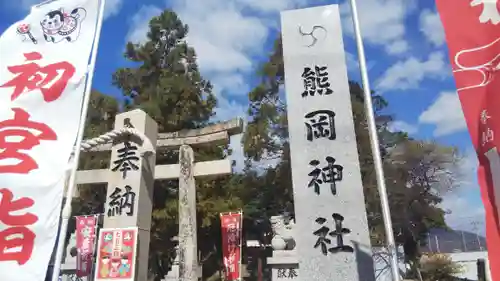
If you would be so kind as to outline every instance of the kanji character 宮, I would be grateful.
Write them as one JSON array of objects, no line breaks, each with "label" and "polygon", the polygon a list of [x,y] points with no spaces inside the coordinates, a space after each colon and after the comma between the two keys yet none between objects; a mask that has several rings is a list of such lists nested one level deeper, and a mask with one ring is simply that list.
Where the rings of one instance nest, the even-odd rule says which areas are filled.
[{"label": "kanji character \u5bae", "polygon": [[24,197],[13,201],[14,195],[9,189],[0,189],[1,198],[0,201],[0,223],[9,226],[4,230],[0,232],[0,245],[4,245],[0,249],[0,261],[15,261],[20,265],[22,265],[29,261],[34,247],[34,242],[37,235],[25,226],[35,224],[38,220],[37,216],[28,212],[21,215],[12,215],[11,212],[17,212],[30,207],[33,206],[34,202],[31,198]]},{"label": "kanji character \u5bae", "polygon": [[68,83],[75,73],[75,67],[67,61],[64,61],[42,66],[34,62],[43,58],[41,54],[37,52],[30,52],[23,55],[28,63],[6,67],[13,74],[17,75],[14,78],[0,86],[0,88],[4,88],[13,87],[14,89],[10,100],[16,100],[20,95],[37,89],[41,91],[46,102],[51,102],[58,99],[62,94]]},{"label": "kanji character \u5bae", "polygon": [[[15,118],[2,121],[0,121],[0,161],[5,160],[18,160],[13,164],[0,164],[0,173],[11,173],[26,174],[39,167],[36,161],[27,154],[19,151],[22,150],[31,150],[34,146],[39,145],[41,140],[57,140],[57,136],[53,130],[45,124],[29,120],[30,116],[27,112],[20,108],[13,108]],[[21,139],[9,140],[12,137],[21,137]],[[39,131],[38,135],[36,135],[31,131]]]}]

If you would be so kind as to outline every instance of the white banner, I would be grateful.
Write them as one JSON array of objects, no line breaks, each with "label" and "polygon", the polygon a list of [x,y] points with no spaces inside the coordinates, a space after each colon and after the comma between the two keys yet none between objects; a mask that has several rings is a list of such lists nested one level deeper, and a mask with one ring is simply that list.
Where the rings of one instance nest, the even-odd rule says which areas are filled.
[{"label": "white banner", "polygon": [[33,8],[26,18],[10,26],[0,37],[0,225],[0,279],[8,281],[43,281],[56,239],[63,195],[66,171],[69,167],[68,163],[77,135],[85,86],[85,78],[87,71],[98,18],[99,0],[58,0]]}]

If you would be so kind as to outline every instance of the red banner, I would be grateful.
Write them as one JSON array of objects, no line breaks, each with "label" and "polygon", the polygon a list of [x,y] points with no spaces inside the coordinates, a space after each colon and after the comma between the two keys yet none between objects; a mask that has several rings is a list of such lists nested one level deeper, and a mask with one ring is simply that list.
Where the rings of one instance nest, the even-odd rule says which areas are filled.
[{"label": "red banner", "polygon": [[242,250],[241,246],[242,242],[242,212],[236,213],[221,213],[220,216],[222,232],[223,262],[224,264],[225,280],[230,281],[237,280],[241,280],[241,260]]},{"label": "red banner", "polygon": [[134,281],[135,271],[136,252],[137,242],[137,228],[124,228],[120,229],[101,229],[99,236],[98,254],[97,258],[95,276],[96,276],[95,281],[111,280]]},{"label": "red banner", "polygon": [[497,150],[500,146],[500,139],[496,134],[500,134],[500,82],[499,70],[500,56],[500,2],[496,1],[466,0],[437,0],[437,7],[445,30],[449,53],[458,93],[471,138],[479,159],[478,177],[484,206],[486,214],[486,232],[490,266],[493,280],[500,280],[500,247],[499,216],[498,208],[500,207],[500,158]]},{"label": "red banner", "polygon": [[76,236],[77,258],[77,269],[76,273],[77,277],[85,277],[90,275],[92,270],[96,231],[97,221],[97,216],[76,216]]}]

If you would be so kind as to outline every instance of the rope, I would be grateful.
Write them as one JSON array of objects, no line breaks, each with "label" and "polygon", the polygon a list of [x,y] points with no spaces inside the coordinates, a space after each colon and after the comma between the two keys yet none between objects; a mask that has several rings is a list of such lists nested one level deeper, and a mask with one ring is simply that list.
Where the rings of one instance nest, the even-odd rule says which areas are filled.
[{"label": "rope", "polygon": [[95,147],[113,142],[113,140],[129,135],[137,136],[142,142],[143,153],[154,153],[156,152],[150,140],[141,132],[134,128],[122,128],[113,130],[95,138],[84,140],[81,145],[81,151],[89,151]]}]

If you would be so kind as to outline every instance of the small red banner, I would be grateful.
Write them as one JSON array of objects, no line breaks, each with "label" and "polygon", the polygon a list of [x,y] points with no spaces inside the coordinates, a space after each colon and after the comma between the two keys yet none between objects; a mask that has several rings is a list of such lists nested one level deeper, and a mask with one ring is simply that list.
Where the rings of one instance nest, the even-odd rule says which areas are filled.
[{"label": "small red banner", "polygon": [[76,273],[77,277],[85,277],[90,275],[92,270],[93,262],[93,258],[96,238],[97,218],[96,216],[76,216],[76,236],[77,258],[77,269]]},{"label": "small red banner", "polygon": [[242,240],[242,212],[236,213],[221,213],[220,216],[222,232],[223,261],[224,266],[225,278],[228,281],[241,280],[241,266],[242,246],[241,248]]}]

